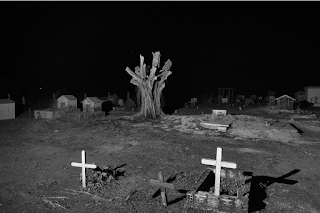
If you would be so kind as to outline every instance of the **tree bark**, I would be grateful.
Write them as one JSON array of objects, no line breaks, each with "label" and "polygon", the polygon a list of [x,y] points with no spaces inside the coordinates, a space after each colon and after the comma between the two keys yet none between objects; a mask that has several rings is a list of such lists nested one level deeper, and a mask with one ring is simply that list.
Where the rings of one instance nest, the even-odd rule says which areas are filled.
[{"label": "tree bark", "polygon": [[140,108],[141,108],[141,92],[139,87],[137,85],[136,87],[136,93],[137,107]]},{"label": "tree bark", "polygon": [[144,63],[144,57],[140,55],[140,67],[136,67],[134,73],[128,66],[126,69],[127,73],[133,77],[130,82],[138,87],[140,92],[141,98],[141,105],[140,112],[133,116],[135,117],[138,116],[142,116],[146,117],[150,116],[154,118],[163,116],[164,114],[161,108],[161,97],[162,91],[165,86],[165,81],[172,72],[169,70],[172,64],[172,63],[169,59],[164,65],[162,70],[160,70],[160,74],[156,76],[156,72],[160,62],[160,52],[154,52],[153,55],[152,66],[148,75],[147,76],[146,70],[146,66]]}]

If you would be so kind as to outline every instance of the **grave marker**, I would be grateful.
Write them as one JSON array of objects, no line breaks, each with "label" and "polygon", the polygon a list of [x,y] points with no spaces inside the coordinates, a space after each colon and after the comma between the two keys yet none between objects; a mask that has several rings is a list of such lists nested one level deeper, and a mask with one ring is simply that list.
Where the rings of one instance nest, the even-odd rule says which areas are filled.
[{"label": "grave marker", "polygon": [[214,194],[217,196],[221,195],[220,194],[220,183],[221,171],[221,167],[230,168],[236,169],[237,167],[236,163],[230,162],[222,162],[222,148],[218,147],[217,149],[216,160],[209,159],[203,158],[201,161],[202,164],[216,166],[215,179],[215,190]]},{"label": "grave marker", "polygon": [[226,114],[226,110],[213,110],[212,112],[212,116],[226,116],[227,112]]},{"label": "grave marker", "polygon": [[158,175],[158,180],[150,180],[150,183],[157,186],[160,186],[161,193],[162,203],[164,206],[167,206],[166,192],[166,188],[173,189],[174,189],[174,185],[169,183],[164,182],[164,178],[161,172],[159,172]]},{"label": "grave marker", "polygon": [[123,106],[124,104],[124,103],[123,99],[118,99],[118,105]]},{"label": "grave marker", "polygon": [[221,102],[224,104],[227,104],[228,102],[228,98],[221,98]]},{"label": "grave marker", "polygon": [[93,164],[86,164],[85,161],[85,152],[86,151],[82,150],[82,161],[83,162],[79,163],[72,162],[71,165],[75,167],[81,167],[82,169],[82,184],[83,188],[86,188],[86,177],[85,170],[86,168],[90,168],[94,169],[98,167],[97,166]]}]

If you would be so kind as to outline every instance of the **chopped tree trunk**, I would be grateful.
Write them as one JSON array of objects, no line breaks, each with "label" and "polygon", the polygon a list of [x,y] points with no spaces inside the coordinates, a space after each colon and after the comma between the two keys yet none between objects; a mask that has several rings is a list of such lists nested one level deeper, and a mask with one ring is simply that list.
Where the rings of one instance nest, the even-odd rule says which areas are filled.
[{"label": "chopped tree trunk", "polygon": [[165,80],[167,80],[168,76],[172,74],[170,70],[172,63],[168,58],[168,60],[160,71],[158,75],[156,75],[157,69],[160,65],[160,52],[153,53],[152,66],[150,70],[150,73],[146,74],[146,66],[144,63],[144,57],[140,55],[140,67],[136,67],[134,73],[128,66],[126,69],[127,73],[132,76],[131,83],[137,86],[141,97],[141,105],[140,112],[133,116],[142,116],[146,117],[151,116],[152,118],[156,118],[165,115],[161,108],[161,95],[163,90],[165,86]]},{"label": "chopped tree trunk", "polygon": [[140,108],[141,106],[141,94],[140,90],[138,86],[136,86],[136,94],[137,104],[137,108]]}]

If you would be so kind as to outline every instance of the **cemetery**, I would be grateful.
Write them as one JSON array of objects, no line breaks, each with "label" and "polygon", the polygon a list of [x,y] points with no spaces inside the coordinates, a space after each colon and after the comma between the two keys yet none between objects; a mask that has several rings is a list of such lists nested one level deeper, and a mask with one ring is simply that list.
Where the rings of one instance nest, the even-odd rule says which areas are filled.
[{"label": "cemetery", "polygon": [[[197,97],[190,96],[190,101],[171,114],[165,114],[161,107],[161,94],[166,85],[166,80],[171,74],[172,61],[168,59],[161,68],[160,52],[154,52],[151,69],[147,70],[143,55],[140,58],[140,64],[132,71],[128,66],[124,71],[132,78],[130,82],[140,93],[136,101],[129,92],[122,98],[110,94],[99,97],[86,95],[77,103],[77,99],[72,93],[55,97],[51,108],[28,111],[16,118],[0,120],[0,152],[1,156],[0,165],[2,173],[0,177],[0,212],[166,212],[265,213],[283,212],[288,213],[320,213],[320,172],[319,153],[320,125],[319,114],[316,108],[294,109],[294,99],[288,95],[276,96],[271,93],[265,106],[249,104],[259,98],[252,95],[248,98],[243,96],[237,103],[234,88],[218,88],[219,94],[217,101],[203,104]],[[15,103],[5,98],[0,104]],[[110,111],[103,111],[106,103],[110,104]],[[316,97],[315,92],[310,92],[312,97]]]}]

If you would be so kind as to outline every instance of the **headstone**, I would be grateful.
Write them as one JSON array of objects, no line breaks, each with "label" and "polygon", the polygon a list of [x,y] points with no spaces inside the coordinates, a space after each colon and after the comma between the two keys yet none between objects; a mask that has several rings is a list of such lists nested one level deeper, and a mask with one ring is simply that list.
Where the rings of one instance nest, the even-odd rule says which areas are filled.
[{"label": "headstone", "polygon": [[212,112],[212,116],[216,117],[219,116],[226,116],[227,113],[226,110],[213,110]]},{"label": "headstone", "polygon": [[75,167],[81,167],[82,169],[82,184],[83,188],[86,188],[86,176],[85,169],[87,168],[91,168],[95,169],[97,166],[93,164],[86,164],[85,161],[85,152],[86,151],[82,150],[82,161],[83,162],[79,163],[72,162],[71,165]]},{"label": "headstone", "polygon": [[136,107],[136,105],[132,99],[127,99],[127,100],[124,105],[126,108],[131,109]]},{"label": "headstone", "polygon": [[169,183],[164,182],[164,178],[161,172],[159,172],[158,175],[158,180],[150,180],[150,183],[154,185],[159,186],[161,191],[162,204],[165,206],[167,206],[166,190],[167,189],[165,188],[174,189],[174,185]]},{"label": "headstone", "polygon": [[124,103],[123,99],[118,99],[118,105],[123,106],[124,104]]},{"label": "headstone", "polygon": [[217,150],[216,156],[216,160],[209,159],[203,158],[201,161],[202,164],[216,166],[215,171],[215,189],[214,194],[217,196],[221,195],[220,194],[220,183],[221,171],[221,167],[230,168],[236,169],[237,167],[236,163],[230,162],[222,162],[222,148],[218,147]]}]

